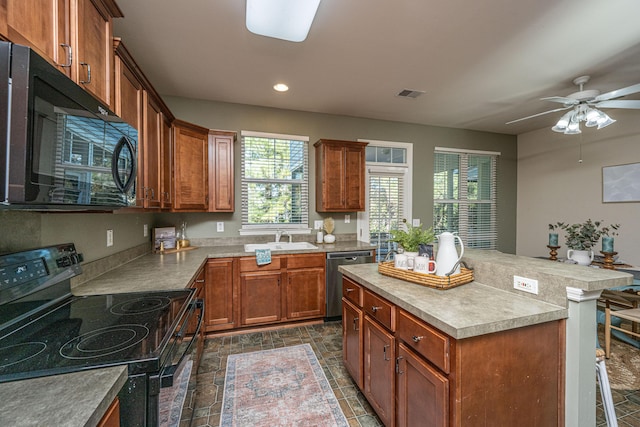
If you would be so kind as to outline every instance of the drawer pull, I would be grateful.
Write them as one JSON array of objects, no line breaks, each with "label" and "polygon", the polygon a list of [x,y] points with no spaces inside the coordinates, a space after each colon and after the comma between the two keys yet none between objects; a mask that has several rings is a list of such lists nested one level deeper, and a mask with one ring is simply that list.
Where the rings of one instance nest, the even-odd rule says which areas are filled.
[{"label": "drawer pull", "polygon": [[346,292],[349,293],[354,291],[356,289],[352,288],[346,288]]},{"label": "drawer pull", "polygon": [[417,343],[423,339],[425,337],[423,336],[414,336],[416,335],[412,336],[412,340],[416,343]]},{"label": "drawer pull", "polygon": [[390,361],[391,359],[387,357],[387,355],[386,351],[388,347],[389,349],[390,345],[385,345],[383,348],[383,356],[385,361]]},{"label": "drawer pull", "polygon": [[372,308],[371,308],[374,314],[377,313],[378,309],[379,310],[383,308],[379,306],[372,306]]},{"label": "drawer pull", "polygon": [[356,316],[353,320],[353,325],[354,331],[358,331],[357,325],[359,320],[358,316],[357,318]]}]

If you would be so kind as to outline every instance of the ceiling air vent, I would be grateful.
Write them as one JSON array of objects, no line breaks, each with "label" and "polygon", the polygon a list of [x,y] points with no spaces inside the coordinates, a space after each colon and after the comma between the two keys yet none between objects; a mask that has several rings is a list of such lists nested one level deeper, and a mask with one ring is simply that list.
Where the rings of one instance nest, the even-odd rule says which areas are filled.
[{"label": "ceiling air vent", "polygon": [[408,98],[412,98],[414,99],[425,93],[424,91],[413,90],[407,89],[403,89],[403,90],[399,92],[396,96]]}]

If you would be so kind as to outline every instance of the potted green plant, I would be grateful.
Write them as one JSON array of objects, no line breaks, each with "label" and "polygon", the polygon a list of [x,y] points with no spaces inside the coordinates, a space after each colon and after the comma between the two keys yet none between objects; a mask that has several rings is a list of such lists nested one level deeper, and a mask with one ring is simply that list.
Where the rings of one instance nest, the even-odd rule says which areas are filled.
[{"label": "potted green plant", "polygon": [[410,259],[417,256],[421,244],[429,244],[435,242],[435,234],[433,231],[432,226],[424,230],[422,223],[417,226],[413,226],[404,219],[403,218],[401,228],[396,230],[391,230],[391,237],[390,241],[398,243]]},{"label": "potted green plant", "polygon": [[600,239],[603,233],[602,221],[593,221],[589,219],[584,222],[571,224],[557,223],[555,226],[565,231],[565,242],[568,248],[567,258],[572,259],[581,265],[589,265],[593,260],[594,254],[592,248]]}]

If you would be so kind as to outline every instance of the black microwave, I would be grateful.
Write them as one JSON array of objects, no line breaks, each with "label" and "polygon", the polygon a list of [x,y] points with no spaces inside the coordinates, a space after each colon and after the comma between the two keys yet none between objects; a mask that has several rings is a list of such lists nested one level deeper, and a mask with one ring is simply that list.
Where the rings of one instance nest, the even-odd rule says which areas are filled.
[{"label": "black microwave", "polygon": [[109,210],[135,205],[135,199],[138,132],[52,65],[28,47],[0,41],[0,163],[2,171],[0,175],[0,208],[62,209]]}]

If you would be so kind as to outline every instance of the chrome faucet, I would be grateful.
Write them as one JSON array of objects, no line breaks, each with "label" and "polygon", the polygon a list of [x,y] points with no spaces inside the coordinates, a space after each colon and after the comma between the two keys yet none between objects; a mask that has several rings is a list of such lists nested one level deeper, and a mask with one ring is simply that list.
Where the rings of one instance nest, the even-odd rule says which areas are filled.
[{"label": "chrome faucet", "polygon": [[289,238],[289,243],[292,243],[292,236],[288,231],[284,230],[283,232],[282,230],[282,234],[284,234],[288,236]]},{"label": "chrome faucet", "polygon": [[280,241],[281,235],[282,237],[283,231],[281,230],[276,230],[275,237],[275,243],[279,243]]}]

